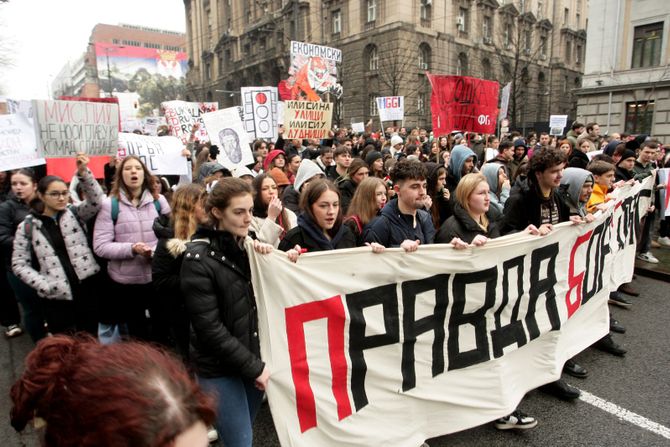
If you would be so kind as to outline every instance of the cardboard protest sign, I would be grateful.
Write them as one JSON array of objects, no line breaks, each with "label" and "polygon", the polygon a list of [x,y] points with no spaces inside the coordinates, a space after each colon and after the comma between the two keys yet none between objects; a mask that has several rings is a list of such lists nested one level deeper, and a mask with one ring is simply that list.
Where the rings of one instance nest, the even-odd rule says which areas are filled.
[{"label": "cardboard protest sign", "polygon": [[6,101],[9,114],[23,114],[28,120],[32,125],[33,121],[33,116],[32,101],[26,100],[16,100],[7,98]]},{"label": "cardboard protest sign", "polygon": [[272,141],[276,140],[278,136],[278,95],[276,87],[241,87],[242,106],[244,115],[244,125],[251,139],[268,139]]},{"label": "cardboard protest sign", "polygon": [[379,115],[380,121],[394,121],[398,120],[400,121],[404,120],[404,96],[393,96],[391,97],[381,97],[375,98]]},{"label": "cardboard protest sign", "polygon": [[44,164],[45,160],[38,155],[34,129],[33,124],[29,121],[27,117],[19,113],[20,114],[0,115],[0,171],[5,171]]},{"label": "cardboard protest sign", "polygon": [[118,104],[80,101],[42,100],[33,100],[34,121],[38,150],[41,155],[46,158],[64,158],[75,157],[77,153],[82,152],[92,156],[114,155],[117,151],[119,120]]},{"label": "cardboard protest sign", "polygon": [[291,41],[290,53],[291,57],[291,65],[289,71],[290,78],[286,81],[290,99],[296,100],[321,101],[321,94],[330,93],[337,97],[342,96],[342,87],[337,82],[337,71],[336,64],[342,62],[342,51],[338,49],[314,44]]},{"label": "cardboard protest sign", "polygon": [[511,90],[511,82],[508,82],[503,88],[501,94],[501,104],[499,117],[501,121],[506,118],[508,112],[509,102]]},{"label": "cardboard protest sign", "polygon": [[351,127],[354,133],[364,133],[365,131],[365,123],[363,122],[354,122],[356,123],[351,123]]},{"label": "cardboard protest sign", "polygon": [[550,131],[550,135],[562,135],[567,122],[568,115],[551,115],[549,122]]},{"label": "cardboard protest sign", "polygon": [[529,390],[559,379],[564,362],[609,333],[608,292],[631,278],[635,252],[632,220],[637,218],[634,205],[642,185],[618,190],[613,205],[588,225],[559,224],[544,238],[523,233],[490,240],[484,246],[455,251],[449,244],[420,246],[418,253],[408,254],[398,247],[377,255],[367,248],[308,253],[292,264],[282,252],[260,255],[248,248],[258,311],[261,354],[273,376],[267,392],[280,443],[296,447],[358,445],[399,447],[419,445],[426,439],[474,427],[511,413]]},{"label": "cardboard protest sign", "polygon": [[160,117],[145,117],[143,120],[143,125],[145,133],[152,136],[156,136],[158,128],[161,124],[166,124],[163,122],[161,122],[161,118],[164,122],[164,118]]},{"label": "cardboard protest sign", "polygon": [[328,138],[332,120],[332,103],[303,101],[285,101],[285,124],[286,130],[284,134],[284,139],[303,139],[312,138],[321,139]]},{"label": "cardboard protest sign", "polygon": [[188,163],[185,157],[180,154],[185,147],[178,138],[171,136],[158,137],[154,136],[147,136],[130,133],[120,133],[118,155],[121,158],[131,155],[138,156],[153,175],[186,175],[188,172]]},{"label": "cardboard protest sign", "polygon": [[432,88],[431,108],[434,135],[445,135],[454,130],[488,134],[494,134],[498,112],[498,103],[499,85],[497,81],[491,81],[465,76],[451,76],[427,74]]},{"label": "cardboard protest sign", "polygon": [[185,144],[188,142],[193,125],[197,122],[200,126],[196,134],[196,139],[202,142],[210,141],[209,137],[203,125],[202,114],[218,110],[218,103],[214,102],[188,102],[176,100],[160,103],[163,109],[166,122],[170,130],[170,134],[177,137]]},{"label": "cardboard protest sign", "polygon": [[221,110],[204,114],[202,117],[213,144],[218,146],[220,150],[217,161],[226,167],[232,170],[240,166],[251,164],[254,160],[248,136],[241,119],[238,107],[232,107]]}]

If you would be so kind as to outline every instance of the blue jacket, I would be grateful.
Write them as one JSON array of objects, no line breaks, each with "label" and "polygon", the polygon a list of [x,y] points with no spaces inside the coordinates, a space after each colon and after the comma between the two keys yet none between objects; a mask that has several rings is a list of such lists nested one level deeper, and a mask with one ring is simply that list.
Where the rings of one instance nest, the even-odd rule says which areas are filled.
[{"label": "blue jacket", "polygon": [[430,214],[424,210],[419,209],[416,214],[417,228],[413,228],[413,219],[411,215],[402,214],[399,209],[397,200],[391,200],[382,210],[380,215],[374,219],[365,227],[363,235],[365,242],[376,242],[386,247],[398,247],[405,240],[419,240],[421,244],[432,244],[435,236],[435,231]]}]

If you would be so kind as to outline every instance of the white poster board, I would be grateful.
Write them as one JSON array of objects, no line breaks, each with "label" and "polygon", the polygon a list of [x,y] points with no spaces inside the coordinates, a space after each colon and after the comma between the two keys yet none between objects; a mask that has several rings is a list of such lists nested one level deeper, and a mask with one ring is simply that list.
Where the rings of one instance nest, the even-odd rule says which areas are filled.
[{"label": "white poster board", "polygon": [[563,131],[567,124],[568,115],[551,115],[549,122],[550,131],[550,135],[562,135]]},{"label": "white poster board", "polygon": [[263,139],[275,141],[278,135],[278,91],[277,87],[241,87],[241,92],[242,104],[244,116],[244,126],[251,139]]},{"label": "white poster board", "polygon": [[120,133],[118,155],[121,158],[131,155],[138,156],[153,175],[186,175],[188,172],[188,163],[185,157],[181,154],[184,147],[183,143],[177,138],[172,136],[156,137],[158,136],[147,136],[130,133]]},{"label": "white poster board", "polygon": [[38,155],[34,126],[25,115],[18,113],[19,114],[0,115],[0,171],[5,171],[44,164],[45,160]]},{"label": "white poster board", "polygon": [[380,121],[400,121],[404,120],[404,96],[392,96],[390,97],[377,97],[376,100]]},{"label": "white poster board", "polygon": [[365,131],[365,123],[363,122],[354,122],[356,123],[351,123],[351,127],[354,133],[364,133]]},{"label": "white poster board", "polygon": [[218,146],[220,150],[217,161],[226,167],[232,170],[240,166],[244,166],[254,162],[253,156],[248,135],[241,119],[238,107],[232,107],[214,112],[206,113],[202,117],[212,143]]},{"label": "white poster board", "polygon": [[210,141],[207,133],[203,125],[202,114],[218,110],[218,103],[214,102],[188,102],[177,100],[160,103],[163,109],[166,122],[170,130],[170,134],[179,138],[184,144],[188,143],[191,131],[194,124],[201,125],[195,135],[196,139],[202,142]]}]

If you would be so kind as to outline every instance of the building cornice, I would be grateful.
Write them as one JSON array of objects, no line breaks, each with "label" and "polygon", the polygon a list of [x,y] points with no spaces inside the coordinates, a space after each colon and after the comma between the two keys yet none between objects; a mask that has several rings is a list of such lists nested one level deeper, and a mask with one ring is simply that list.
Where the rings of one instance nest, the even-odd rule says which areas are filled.
[{"label": "building cornice", "polygon": [[666,80],[664,81],[635,83],[629,84],[586,87],[574,90],[576,95],[584,96],[614,92],[623,92],[635,90],[652,88],[656,89],[660,87],[670,87],[670,80]]}]

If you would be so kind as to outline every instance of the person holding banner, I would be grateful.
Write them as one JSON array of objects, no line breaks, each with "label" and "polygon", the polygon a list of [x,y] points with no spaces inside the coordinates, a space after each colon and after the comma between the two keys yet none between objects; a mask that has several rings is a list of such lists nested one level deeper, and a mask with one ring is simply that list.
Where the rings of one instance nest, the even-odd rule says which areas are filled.
[{"label": "person holding banner", "polygon": [[[30,212],[29,204],[36,198],[37,184],[34,171],[28,168],[24,168],[13,172],[9,177],[11,191],[7,200],[0,205],[0,245],[5,266],[7,278],[12,289],[23,310],[24,325],[34,343],[47,335],[44,327],[44,318],[39,303],[39,298],[34,289],[24,283],[13,273],[11,265],[14,240],[17,229],[21,223]],[[6,335],[9,336],[17,333],[18,321],[10,323]]]},{"label": "person holding banner", "polygon": [[254,232],[260,241],[274,246],[276,248],[287,232],[297,225],[297,217],[292,211],[284,207],[279,197],[279,190],[276,181],[267,173],[263,173],[254,178],[252,185],[254,192],[254,217],[250,226],[250,230]]},{"label": "person holding banner", "polygon": [[254,294],[251,284],[251,268],[246,250],[251,248],[258,253],[267,255],[274,247],[249,238],[249,229],[253,219],[253,199],[251,187],[240,178],[222,178],[212,189],[205,206],[209,221],[208,226],[200,226],[187,246],[181,269],[181,287],[191,325],[191,357],[198,380],[203,389],[217,398],[217,412],[216,429],[226,447],[252,447],[253,422],[262,402],[263,392],[268,384],[270,372],[260,357],[257,312]]},{"label": "person holding banner", "polygon": [[51,333],[73,333],[77,331],[85,331],[95,335],[97,328],[97,315],[90,280],[100,269],[88,244],[84,222],[95,216],[102,205],[104,194],[100,186],[87,167],[89,159],[85,154],[77,154],[77,177],[84,190],[86,198],[77,205],[69,205],[70,192],[66,183],[58,176],[46,176],[37,184],[38,200],[31,204],[33,210],[18,227],[14,241],[12,268],[15,275],[22,281],[34,289],[41,298],[40,306]]},{"label": "person holding banner", "polygon": [[151,188],[151,173],[137,156],[128,156],[122,160],[116,172],[110,196],[105,199],[96,220],[93,240],[94,250],[97,255],[108,260],[108,272],[111,280],[109,293],[101,299],[100,312],[99,336],[104,343],[118,341],[123,334],[145,339],[149,338],[149,325],[146,316],[147,309],[155,304],[149,301],[154,296],[152,284],[151,267],[151,259],[158,240],[153,230],[154,219],[162,214],[169,214],[171,210],[167,200],[161,195],[153,195]]}]

